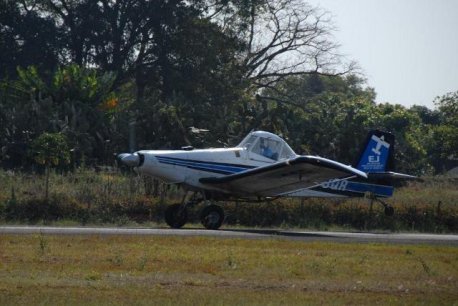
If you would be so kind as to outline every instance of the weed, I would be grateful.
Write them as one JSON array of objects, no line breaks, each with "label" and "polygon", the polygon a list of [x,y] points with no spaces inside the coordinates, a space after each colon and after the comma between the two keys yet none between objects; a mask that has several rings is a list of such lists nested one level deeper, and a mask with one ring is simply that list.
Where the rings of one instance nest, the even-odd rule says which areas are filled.
[{"label": "weed", "polygon": [[38,234],[39,244],[39,255],[41,256],[45,255],[45,254],[48,249],[48,241],[41,231],[39,235]]},{"label": "weed", "polygon": [[368,260],[368,256],[366,255],[362,255],[360,259],[359,264],[362,264]]},{"label": "weed", "polygon": [[114,257],[110,258],[109,259],[110,262],[114,265],[118,267],[119,267],[124,264],[124,259],[122,255],[120,253],[116,253]]},{"label": "weed", "polygon": [[129,224],[131,220],[125,215],[123,215],[116,218],[115,222],[117,226],[121,226]]},{"label": "weed", "polygon": [[138,271],[142,271],[144,270],[147,263],[148,259],[146,254],[144,254],[139,260],[137,265],[137,269]]},{"label": "weed", "polygon": [[93,271],[91,271],[87,276],[86,274],[85,280],[90,281],[97,281],[102,279],[100,278],[102,278],[100,273]]},{"label": "weed", "polygon": [[227,267],[229,267],[231,269],[235,269],[237,268],[237,264],[233,255],[232,252],[229,252],[228,256],[226,260]]},{"label": "weed", "polygon": [[431,275],[431,270],[430,268],[423,259],[424,258],[418,257],[418,260],[421,264],[423,269],[426,274]]}]

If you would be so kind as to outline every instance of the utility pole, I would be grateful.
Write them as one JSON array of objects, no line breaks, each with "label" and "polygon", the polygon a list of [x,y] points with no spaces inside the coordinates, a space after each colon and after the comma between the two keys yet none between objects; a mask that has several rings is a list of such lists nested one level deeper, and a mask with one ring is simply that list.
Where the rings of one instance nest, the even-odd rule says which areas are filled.
[{"label": "utility pole", "polygon": [[136,147],[136,135],[135,130],[136,122],[135,113],[131,113],[131,114],[128,126],[128,134],[129,148],[129,152],[132,153],[135,151]]}]

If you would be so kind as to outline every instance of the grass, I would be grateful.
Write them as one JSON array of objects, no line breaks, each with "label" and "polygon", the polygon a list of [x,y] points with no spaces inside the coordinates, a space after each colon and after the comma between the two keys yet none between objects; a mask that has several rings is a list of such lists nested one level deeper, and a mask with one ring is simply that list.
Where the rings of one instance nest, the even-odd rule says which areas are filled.
[{"label": "grass", "polygon": [[[86,205],[95,204],[113,199],[122,202],[145,197],[146,185],[142,177],[135,175],[116,172],[106,173],[82,168],[64,175],[56,173],[51,173],[50,193],[56,195],[65,194],[81,203]],[[450,208],[457,209],[458,189],[458,181],[441,177],[426,177],[423,182],[413,182],[401,188],[396,188],[395,196],[387,202],[398,206],[416,204],[421,207],[427,207],[436,208],[439,201],[441,202],[441,208]],[[0,202],[4,202],[11,198],[12,189],[18,198],[25,199],[44,197],[44,176],[33,174],[0,170]],[[161,188],[167,191],[167,201],[178,201],[183,194],[175,188]],[[360,204],[358,199],[351,204]],[[338,203],[347,202],[339,200]]]},{"label": "grass", "polygon": [[273,239],[269,240],[248,240],[195,237],[79,236],[14,235],[0,236],[0,305],[30,304],[59,305],[83,304],[96,305],[103,304],[210,305],[289,305],[322,304],[348,305],[359,304],[452,305],[458,303],[458,248],[445,246],[366,244],[346,244],[313,242],[309,243]]}]

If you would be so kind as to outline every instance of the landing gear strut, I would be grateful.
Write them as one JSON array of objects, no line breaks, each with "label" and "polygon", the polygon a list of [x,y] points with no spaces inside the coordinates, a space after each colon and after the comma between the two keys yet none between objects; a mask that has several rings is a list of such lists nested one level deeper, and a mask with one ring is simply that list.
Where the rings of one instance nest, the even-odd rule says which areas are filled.
[{"label": "landing gear strut", "polygon": [[378,202],[384,206],[384,212],[386,216],[390,217],[394,215],[394,209],[391,205],[387,204],[381,200],[375,197],[370,200],[374,200]]}]

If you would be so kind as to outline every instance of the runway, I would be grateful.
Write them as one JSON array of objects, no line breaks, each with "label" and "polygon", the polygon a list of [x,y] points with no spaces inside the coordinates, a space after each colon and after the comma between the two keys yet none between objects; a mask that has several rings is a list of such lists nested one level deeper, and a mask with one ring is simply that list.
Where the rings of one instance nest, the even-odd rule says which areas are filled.
[{"label": "runway", "polygon": [[258,229],[222,229],[218,230],[192,229],[146,228],[126,228],[104,227],[59,227],[37,226],[0,226],[0,234],[35,234],[58,235],[139,235],[162,236],[176,236],[189,237],[196,236],[222,238],[255,239],[285,239],[302,241],[307,242],[316,241],[350,243],[354,242],[361,243],[383,243],[406,244],[437,244],[454,246],[458,246],[458,235],[446,234],[401,233],[379,233],[357,232],[338,232],[316,231],[286,230]]}]

